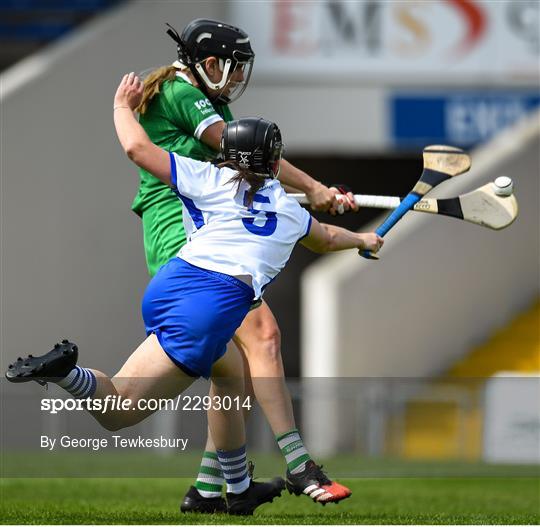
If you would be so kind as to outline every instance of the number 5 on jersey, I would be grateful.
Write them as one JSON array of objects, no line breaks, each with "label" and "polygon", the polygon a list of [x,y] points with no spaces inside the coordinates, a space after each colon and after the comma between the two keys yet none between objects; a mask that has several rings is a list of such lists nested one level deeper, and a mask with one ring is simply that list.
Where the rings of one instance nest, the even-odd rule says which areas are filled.
[{"label": "number 5 on jersey", "polygon": [[[242,221],[245,228],[252,233],[259,236],[271,236],[275,231],[277,227],[277,217],[275,212],[259,210],[249,207],[248,210],[251,214],[257,215],[262,212],[267,217],[265,222],[262,226],[254,225],[255,218],[243,218]],[[256,193],[253,198],[253,203],[270,203],[270,199],[266,196]],[[246,191],[244,195],[244,206],[247,206],[247,200],[248,192]]]}]

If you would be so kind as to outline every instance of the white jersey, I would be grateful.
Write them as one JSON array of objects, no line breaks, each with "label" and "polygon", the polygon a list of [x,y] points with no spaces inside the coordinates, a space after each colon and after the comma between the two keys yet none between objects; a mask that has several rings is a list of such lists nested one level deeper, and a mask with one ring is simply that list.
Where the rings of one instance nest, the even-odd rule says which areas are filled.
[{"label": "white jersey", "polygon": [[184,223],[189,242],[177,253],[179,257],[196,266],[249,280],[258,299],[265,288],[285,266],[297,241],[309,233],[312,216],[293,199],[288,197],[278,181],[271,179],[256,193],[252,205],[248,207],[243,203],[249,186],[246,182],[230,183],[235,171],[229,168],[219,168],[209,162],[202,162],[171,153],[171,183],[183,203]]}]

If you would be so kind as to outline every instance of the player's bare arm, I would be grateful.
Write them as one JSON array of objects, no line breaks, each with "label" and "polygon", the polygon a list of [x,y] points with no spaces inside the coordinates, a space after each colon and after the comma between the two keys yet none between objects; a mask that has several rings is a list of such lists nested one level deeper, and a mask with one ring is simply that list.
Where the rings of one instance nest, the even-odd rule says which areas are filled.
[{"label": "player's bare arm", "polygon": [[115,128],[120,142],[126,154],[135,164],[153,174],[165,184],[170,185],[170,161],[168,152],[154,145],[144,130],[135,118],[133,111],[140,103],[143,92],[143,84],[134,73],[124,75],[115,94],[113,107]]},{"label": "player's bare arm", "polygon": [[306,173],[296,167],[285,159],[282,159],[279,179],[282,184],[293,189],[298,189],[305,193],[309,200],[313,210],[318,211],[326,211],[333,215],[350,210],[358,211],[358,207],[351,193],[341,194],[339,190],[333,187],[329,188],[314,179]]},{"label": "player's bare arm", "polygon": [[219,152],[220,148],[220,143],[223,131],[225,127],[225,123],[222,119],[221,121],[216,122],[206,128],[201,135],[201,141],[211,148],[217,152]]},{"label": "player's bare arm", "polygon": [[381,248],[384,242],[382,238],[375,233],[356,233],[343,228],[327,224],[322,224],[313,218],[308,236],[307,236],[300,241],[305,247],[316,253],[324,253],[349,249],[369,250],[375,253]]}]

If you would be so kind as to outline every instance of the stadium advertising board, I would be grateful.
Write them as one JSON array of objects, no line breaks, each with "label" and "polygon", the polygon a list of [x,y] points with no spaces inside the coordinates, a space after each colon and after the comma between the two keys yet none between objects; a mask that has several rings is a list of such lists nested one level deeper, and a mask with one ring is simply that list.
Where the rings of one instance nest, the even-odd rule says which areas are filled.
[{"label": "stadium advertising board", "polygon": [[505,91],[488,92],[474,91],[463,91],[431,94],[421,93],[398,93],[391,96],[389,103],[391,137],[395,146],[406,147],[416,147],[424,145],[428,142],[438,142],[468,147],[488,140],[506,127],[515,123],[540,104],[540,96],[537,91]]},{"label": "stadium advertising board", "polygon": [[459,84],[486,80],[504,82],[535,83],[538,78],[540,6],[536,1],[517,2],[510,0],[491,2],[472,0],[436,0],[425,2],[372,1],[352,2],[327,0],[317,2],[288,1],[251,2],[234,1],[230,9],[230,19],[250,33],[257,55],[257,73],[262,76],[279,74],[279,79],[302,78],[316,79],[331,78],[336,75],[370,81],[440,83]]}]

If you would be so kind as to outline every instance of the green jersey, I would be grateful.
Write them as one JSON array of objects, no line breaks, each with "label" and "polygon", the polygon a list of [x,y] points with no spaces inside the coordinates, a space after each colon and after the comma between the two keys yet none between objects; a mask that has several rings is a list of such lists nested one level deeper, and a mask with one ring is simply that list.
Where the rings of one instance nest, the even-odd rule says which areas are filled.
[{"label": "green jersey", "polygon": [[[231,112],[227,106],[214,106],[206,97],[203,92],[182,78],[178,77],[173,80],[164,82],[158,95],[154,96],[145,114],[140,116],[140,123],[154,144],[166,150],[187,157],[203,161],[215,159],[216,152],[200,140],[201,133],[210,125],[220,120],[227,122],[232,120]],[[169,187],[143,169],[139,169],[140,179],[140,187],[132,206],[133,211],[141,216],[146,208],[163,199],[163,195],[169,197],[173,195]]]},{"label": "green jersey", "polygon": [[[231,112],[227,106],[213,106],[204,94],[181,76],[177,76],[174,80],[163,83],[159,94],[155,95],[144,114],[140,116],[140,123],[153,143],[164,149],[189,158],[205,161],[215,159],[216,152],[199,139],[207,127],[221,120],[227,122],[233,119]],[[150,274],[154,275],[160,267],[176,254],[187,241],[182,221],[182,203],[168,186],[143,169],[139,169],[140,179],[139,189],[131,208],[143,219],[145,253]]]}]

